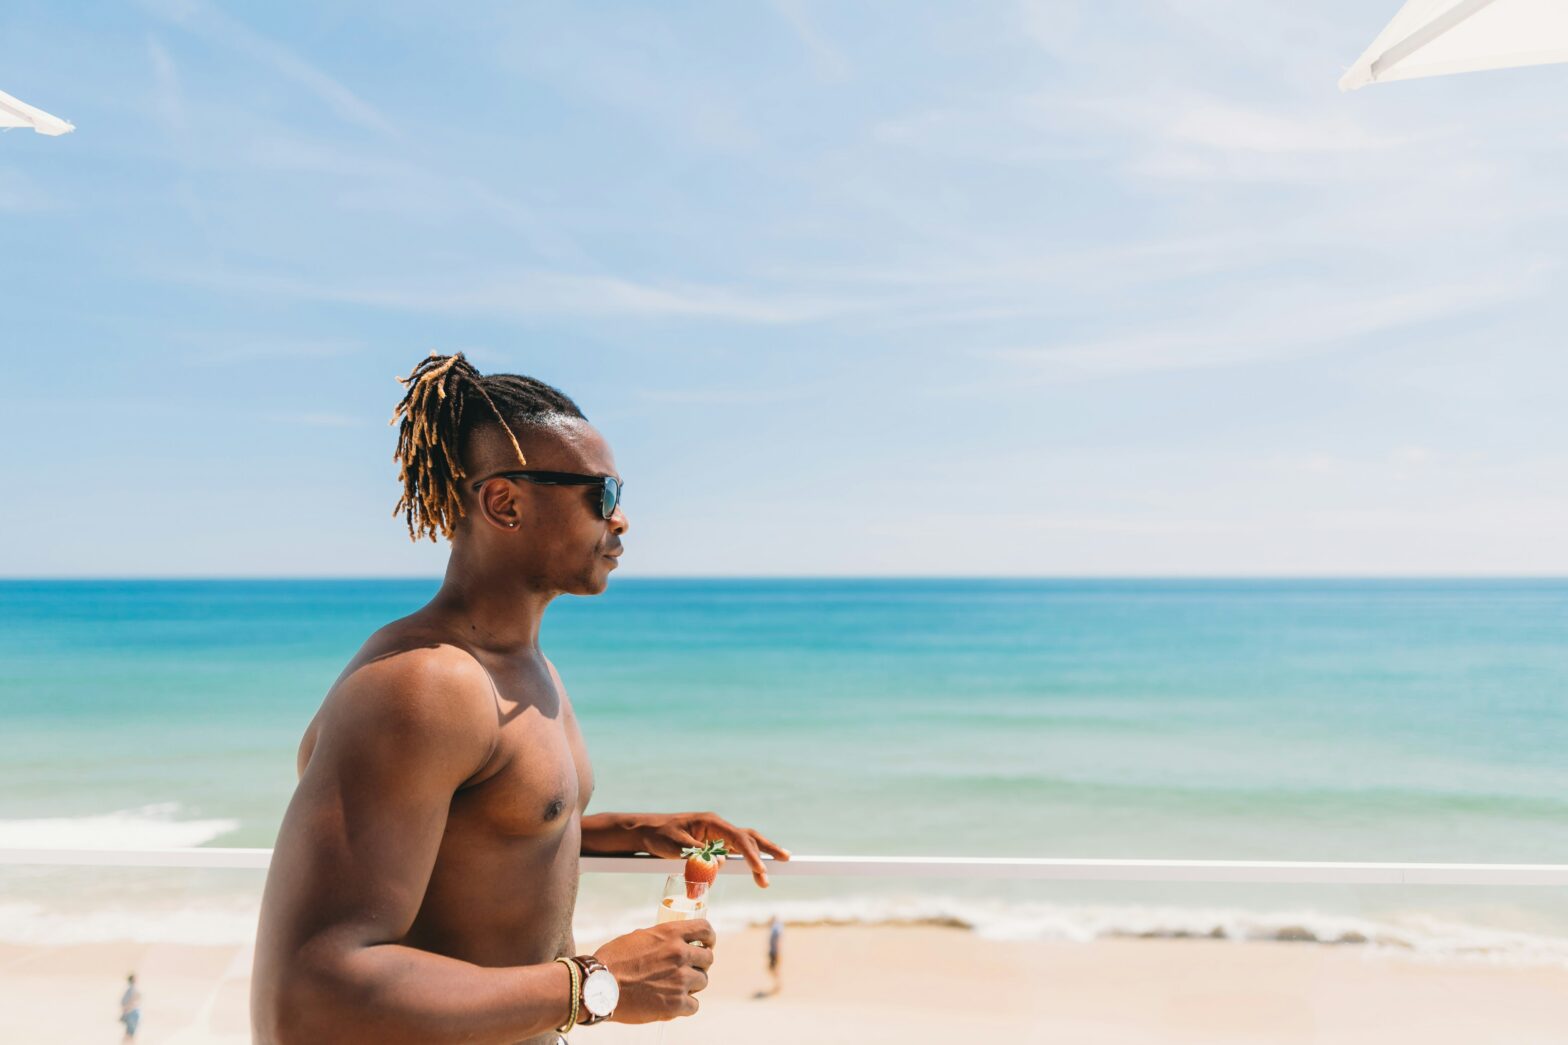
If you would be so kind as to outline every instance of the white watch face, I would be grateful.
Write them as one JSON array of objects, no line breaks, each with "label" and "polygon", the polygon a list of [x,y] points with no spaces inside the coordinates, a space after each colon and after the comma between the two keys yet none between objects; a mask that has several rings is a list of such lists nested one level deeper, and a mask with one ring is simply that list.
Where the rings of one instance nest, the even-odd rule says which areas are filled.
[{"label": "white watch face", "polygon": [[609,1015],[613,1012],[619,997],[619,987],[614,975],[604,968],[590,973],[583,986],[583,1001],[590,1013],[597,1017]]}]

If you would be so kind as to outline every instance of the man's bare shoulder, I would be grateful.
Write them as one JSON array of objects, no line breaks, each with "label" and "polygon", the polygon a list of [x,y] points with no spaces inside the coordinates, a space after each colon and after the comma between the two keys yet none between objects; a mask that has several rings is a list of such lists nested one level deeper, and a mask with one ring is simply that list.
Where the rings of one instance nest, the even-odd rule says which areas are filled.
[{"label": "man's bare shoulder", "polygon": [[494,749],[499,726],[494,687],[488,672],[470,652],[423,629],[397,627],[394,623],[371,636],[328,693],[312,727],[311,748],[330,737],[339,740],[405,744],[443,753],[447,757],[474,760],[478,769]]}]

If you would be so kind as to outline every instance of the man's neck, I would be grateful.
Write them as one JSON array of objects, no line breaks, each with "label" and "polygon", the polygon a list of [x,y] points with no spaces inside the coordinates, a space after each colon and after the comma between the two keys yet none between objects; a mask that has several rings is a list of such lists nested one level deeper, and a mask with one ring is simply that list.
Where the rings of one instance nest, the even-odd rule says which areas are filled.
[{"label": "man's neck", "polygon": [[475,647],[503,655],[537,652],[540,627],[544,611],[558,592],[541,590],[524,578],[506,577],[493,570],[481,570],[454,549],[442,586],[429,605],[429,609],[454,622]]}]

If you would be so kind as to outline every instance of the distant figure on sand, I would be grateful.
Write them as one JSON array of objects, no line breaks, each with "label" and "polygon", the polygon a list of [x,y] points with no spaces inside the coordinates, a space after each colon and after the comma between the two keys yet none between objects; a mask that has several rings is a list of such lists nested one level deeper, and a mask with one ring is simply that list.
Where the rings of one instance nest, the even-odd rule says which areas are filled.
[{"label": "distant figure on sand", "polygon": [[120,1002],[121,1013],[120,1020],[125,1028],[124,1042],[130,1042],[135,1038],[140,1018],[141,994],[136,985],[134,972],[127,976],[127,985]]},{"label": "distant figure on sand", "polygon": [[779,968],[780,958],[780,945],[783,928],[783,924],[779,916],[774,915],[771,920],[769,931],[768,958],[769,972],[772,979],[771,994],[777,994],[781,988],[781,981]]},{"label": "distant figure on sand", "polygon": [[781,986],[779,967],[780,959],[780,946],[783,928],[782,920],[775,914],[770,920],[768,940],[768,968],[772,983],[770,989],[756,992],[753,997],[759,999],[773,996],[779,993]]}]

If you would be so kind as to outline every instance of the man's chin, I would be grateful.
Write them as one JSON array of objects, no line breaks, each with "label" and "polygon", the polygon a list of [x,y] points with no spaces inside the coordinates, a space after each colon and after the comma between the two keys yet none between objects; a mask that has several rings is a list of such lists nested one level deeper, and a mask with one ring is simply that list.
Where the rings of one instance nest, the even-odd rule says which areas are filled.
[{"label": "man's chin", "polygon": [[607,588],[614,567],[606,564],[597,567],[583,578],[582,589],[573,594],[588,595],[595,595],[603,593]]}]

